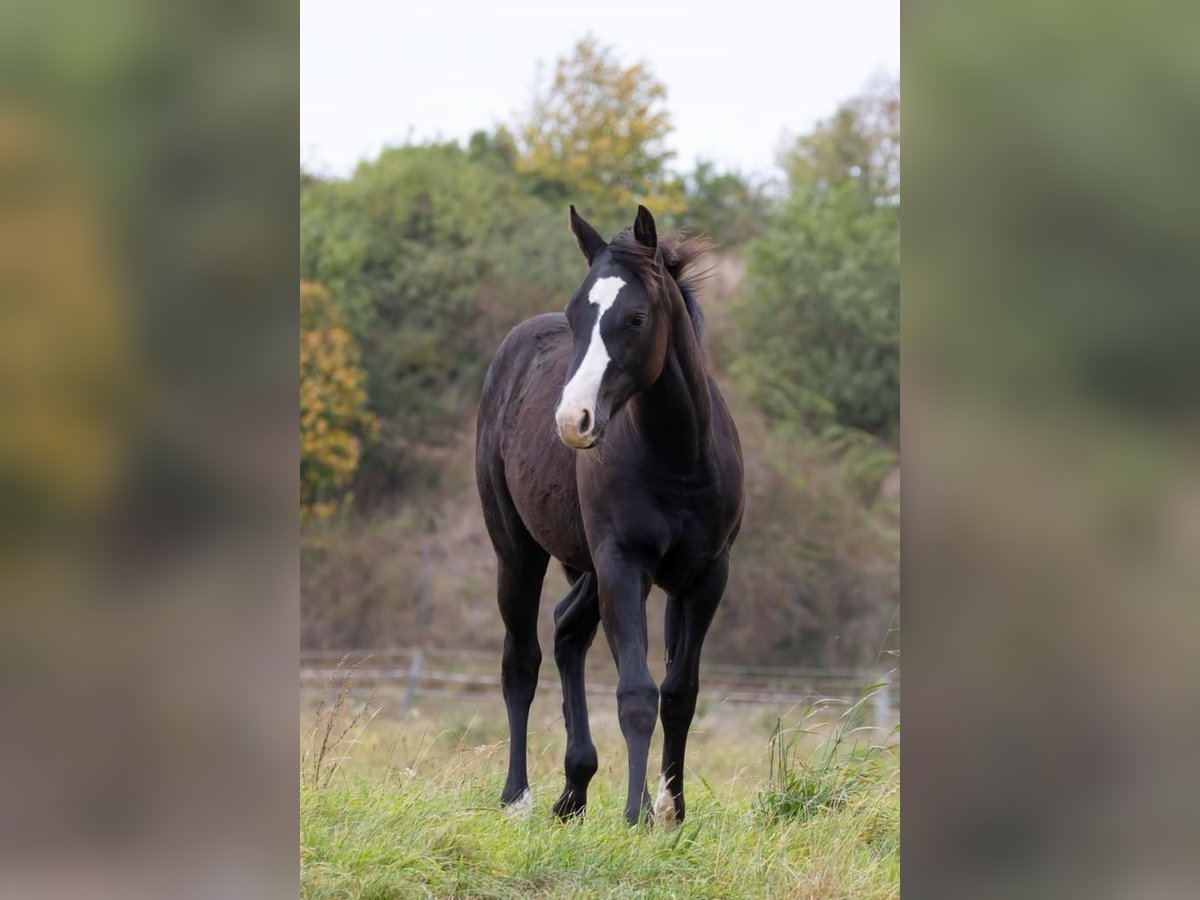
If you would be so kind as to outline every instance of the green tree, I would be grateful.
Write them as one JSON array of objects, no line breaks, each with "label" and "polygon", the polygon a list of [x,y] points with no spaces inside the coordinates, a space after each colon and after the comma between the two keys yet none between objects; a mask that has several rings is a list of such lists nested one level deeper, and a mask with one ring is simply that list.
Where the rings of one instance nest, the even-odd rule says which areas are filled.
[{"label": "green tree", "polygon": [[478,395],[482,375],[492,352],[512,324],[537,312],[560,308],[580,277],[579,257],[566,231],[565,211],[551,211],[526,192],[522,178],[502,166],[504,140],[483,136],[465,150],[455,144],[401,147],[385,151],[377,160],[361,164],[350,179],[309,184],[301,195],[301,276],[327,285],[362,350],[370,408],[381,419],[379,438],[366,449],[355,487],[356,499],[367,505],[391,495],[419,470],[430,449],[453,438]]},{"label": "green tree", "polygon": [[792,190],[773,215],[765,233],[749,248],[747,277],[736,312],[741,346],[736,371],[744,388],[772,418],[819,427],[834,423],[884,436],[894,433],[899,421],[899,237],[898,129],[887,124],[898,118],[898,96],[883,90],[850,101],[783,156]]},{"label": "green tree", "polygon": [[482,129],[472,133],[467,144],[467,156],[471,161],[481,163],[501,172],[515,172],[518,153],[515,139],[509,130],[500,125],[492,134]]},{"label": "green tree", "polygon": [[899,84],[894,78],[881,77],[874,80],[863,93],[843,103],[831,118],[821,123],[810,133],[799,138],[792,147],[784,151],[780,161],[793,191],[809,188],[832,188],[851,182],[855,182],[864,195],[881,202],[899,203],[900,169],[900,107]]},{"label": "green tree", "polygon": [[745,244],[759,233],[766,224],[769,208],[767,196],[747,178],[737,171],[719,171],[711,161],[698,160],[695,168],[683,181],[686,209],[678,218],[679,224],[690,231],[707,235],[725,247],[733,247]]},{"label": "green tree", "polygon": [[536,193],[557,207],[573,201],[598,226],[610,232],[629,224],[637,203],[646,203],[657,215],[668,216],[683,210],[684,202],[678,181],[671,178],[667,167],[674,154],[664,143],[671,130],[664,85],[653,77],[644,61],[626,67],[611,49],[590,36],[579,41],[570,55],[557,60],[552,77],[537,88],[531,108],[516,127],[522,148],[517,167],[532,180]]}]

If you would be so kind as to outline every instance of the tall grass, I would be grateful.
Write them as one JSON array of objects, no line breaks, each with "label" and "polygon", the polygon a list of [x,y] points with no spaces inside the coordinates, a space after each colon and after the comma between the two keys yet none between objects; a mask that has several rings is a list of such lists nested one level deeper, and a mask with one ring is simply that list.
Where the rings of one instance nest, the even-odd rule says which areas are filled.
[{"label": "tall grass", "polygon": [[[805,821],[823,813],[840,811],[857,798],[869,799],[876,793],[890,789],[888,773],[898,771],[894,742],[879,740],[881,728],[864,724],[867,706],[885,685],[880,683],[868,687],[861,698],[844,710],[815,751],[801,753],[798,744],[800,737],[816,733],[811,725],[825,708],[838,701],[821,701],[806,706],[798,728],[785,729],[779,719],[770,738],[770,780],[758,797],[758,808],[766,821],[793,820]],[[891,739],[898,731],[898,725],[886,734]]]},{"label": "tall grass", "polygon": [[[352,701],[353,673],[367,658],[349,666],[344,656],[337,666],[326,678],[301,757],[301,783],[310,787],[326,788],[347,759],[349,750],[360,741],[363,732],[380,709],[373,707],[375,693],[373,689],[366,702],[355,707]],[[334,680],[341,681],[331,701],[329,695]]]},{"label": "tall grass", "polygon": [[[562,724],[552,712],[536,718],[530,737],[530,773],[535,801],[534,815],[528,821],[508,820],[497,805],[508,747],[500,720],[464,716],[443,704],[405,721],[377,718],[359,742],[334,755],[352,757],[323,779],[305,779],[301,791],[301,885],[304,898],[513,897],[684,897],[893,898],[899,895],[899,800],[895,753],[873,743],[861,750],[871,761],[864,765],[855,746],[865,699],[841,715],[832,729],[821,729],[828,712],[818,705],[804,711],[797,728],[744,710],[719,709],[698,722],[689,751],[688,817],[679,829],[631,829],[624,824],[624,745],[614,716],[602,710],[592,717],[601,760],[585,819],[562,826],[549,811],[561,785]],[[341,704],[343,717],[354,714],[349,702]],[[355,735],[342,725],[329,733]]]}]

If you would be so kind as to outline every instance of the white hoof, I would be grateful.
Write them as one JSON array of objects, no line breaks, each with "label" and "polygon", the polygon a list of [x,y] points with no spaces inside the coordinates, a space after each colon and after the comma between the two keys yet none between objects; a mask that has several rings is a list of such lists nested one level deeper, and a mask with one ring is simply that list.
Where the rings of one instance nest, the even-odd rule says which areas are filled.
[{"label": "white hoof", "polygon": [[660,775],[660,779],[654,807],[655,824],[668,829],[674,828],[678,823],[676,817],[676,810],[674,800],[667,787],[665,776]]},{"label": "white hoof", "polygon": [[504,811],[505,815],[512,819],[526,820],[531,817],[533,810],[533,796],[531,790],[527,788],[518,798],[504,807]]}]

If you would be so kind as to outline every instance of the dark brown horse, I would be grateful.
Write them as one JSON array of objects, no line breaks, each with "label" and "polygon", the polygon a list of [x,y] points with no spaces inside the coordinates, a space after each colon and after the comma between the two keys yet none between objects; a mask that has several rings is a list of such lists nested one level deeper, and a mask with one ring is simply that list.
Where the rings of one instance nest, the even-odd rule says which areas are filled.
[{"label": "dark brown horse", "polygon": [[[542,657],[536,631],[540,590],[551,555],[562,564],[572,587],[555,609],[555,658],[561,677],[568,742],[565,758],[566,785],[553,810],[562,819],[582,813],[598,759],[589,731],[584,684],[584,659],[601,622],[618,667],[618,720],[628,748],[627,822],[654,815],[662,822],[681,822],[684,816],[683,775],[687,734],[695,711],[701,646],[725,588],[731,547],[739,530],[743,507],[743,462],[736,428],[708,368],[701,341],[702,317],[686,269],[707,246],[701,240],[658,239],[652,215],[640,205],[634,225],[608,243],[570,207],[570,226],[590,269],[563,313],[541,315],[516,326],[499,347],[487,374],[478,419],[476,469],[484,516],[498,560],[498,602],[506,629],[501,679],[510,725],[510,761],[501,804],[526,813],[533,805],[526,770],[526,726]],[[653,583],[667,592],[665,630],[668,673],[659,691],[647,666],[646,597]],[[660,712],[664,731],[661,779],[652,813],[646,783],[649,744]]]}]

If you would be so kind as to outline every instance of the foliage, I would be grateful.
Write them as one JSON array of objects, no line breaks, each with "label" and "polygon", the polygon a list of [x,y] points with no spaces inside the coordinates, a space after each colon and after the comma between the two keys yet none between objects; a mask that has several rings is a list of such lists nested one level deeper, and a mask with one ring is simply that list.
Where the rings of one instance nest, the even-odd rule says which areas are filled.
[{"label": "foliage", "polygon": [[558,207],[572,201],[607,236],[629,223],[638,202],[644,203],[661,217],[681,211],[684,203],[678,183],[669,177],[668,164],[673,154],[664,144],[670,129],[665,86],[654,78],[643,61],[626,67],[611,49],[590,36],[578,41],[571,55],[557,60],[552,77],[538,88],[530,110],[517,126],[522,149],[517,168],[533,180],[537,194]]},{"label": "foliage", "polygon": [[811,185],[829,189],[852,181],[864,195],[878,201],[898,202],[900,186],[900,102],[898,81],[890,78],[879,78],[859,95],[844,102],[830,119],[822,123],[809,134],[800,137],[791,148],[784,151],[780,161],[793,188],[800,189]]},{"label": "foliage", "polygon": [[300,284],[300,393],[301,515],[323,519],[333,515],[339,496],[351,482],[358,465],[362,440],[371,438],[377,431],[377,420],[366,408],[365,375],[359,363],[358,349],[329,293],[320,285],[302,280]]},{"label": "foliage", "polygon": [[481,130],[474,131],[467,142],[467,156],[471,161],[481,163],[501,172],[513,172],[516,168],[518,150],[515,139],[509,130],[500,125],[493,133]]},{"label": "foliage", "polygon": [[561,307],[580,276],[580,261],[565,228],[565,214],[552,215],[504,165],[508,146],[502,136],[481,135],[465,151],[454,144],[403,147],[385,151],[376,161],[361,164],[349,180],[311,184],[302,191],[301,274],[330,286],[362,348],[370,407],[382,421],[379,440],[369,447],[355,487],[362,503],[386,497],[401,488],[424,446],[449,440],[475,401],[487,361],[507,329],[529,315]]},{"label": "foliage", "polygon": [[897,451],[858,431],[849,431],[834,441],[780,426],[770,427],[735,394],[733,411],[747,452],[747,515],[734,552],[726,602],[719,611],[705,648],[706,659],[736,661],[752,658],[771,664],[847,668],[872,664],[887,641],[899,597],[900,518],[898,501],[882,491],[882,482],[899,467]]},{"label": "foliage", "polygon": [[737,315],[742,345],[737,374],[742,385],[773,419],[820,428],[832,422],[884,436],[893,435],[899,423],[899,205],[889,168],[894,154],[890,136],[857,111],[861,104],[856,100],[804,139],[786,159],[792,181],[792,193],[776,210],[764,235],[750,246],[746,284]]},{"label": "foliage", "polygon": [[725,247],[735,247],[746,243],[759,234],[765,226],[769,210],[768,199],[760,187],[755,186],[749,178],[736,171],[719,171],[711,161],[700,160],[693,171],[683,180],[686,208],[678,218],[679,224],[690,232],[706,235]]},{"label": "foliage", "polygon": [[741,345],[737,371],[743,388],[776,420],[804,422],[817,428],[831,421],[884,436],[893,433],[899,420],[899,208],[891,205],[875,206],[854,184],[795,192],[774,215],[769,231],[750,248],[746,285],[738,311]]}]

